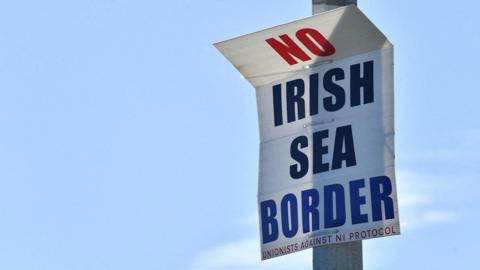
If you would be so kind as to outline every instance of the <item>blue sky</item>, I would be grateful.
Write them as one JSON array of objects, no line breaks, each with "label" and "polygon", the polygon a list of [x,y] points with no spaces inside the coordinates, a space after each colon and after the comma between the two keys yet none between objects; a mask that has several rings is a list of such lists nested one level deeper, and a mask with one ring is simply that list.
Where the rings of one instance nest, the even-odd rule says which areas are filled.
[{"label": "blue sky", "polygon": [[[311,252],[307,251],[260,263],[256,207],[258,148],[259,141],[254,90],[214,48],[211,43],[311,15],[311,1],[286,0],[282,1],[149,1],[145,0],[23,1],[0,2],[0,269],[16,270],[119,269],[308,269],[311,264]],[[475,232],[480,221],[478,197],[480,170],[480,122],[478,70],[480,41],[479,2],[471,0],[453,4],[446,1],[427,1],[359,0],[359,6],[395,45],[397,182],[403,235],[364,242],[365,269],[471,269],[476,267],[476,246],[480,238]]]}]

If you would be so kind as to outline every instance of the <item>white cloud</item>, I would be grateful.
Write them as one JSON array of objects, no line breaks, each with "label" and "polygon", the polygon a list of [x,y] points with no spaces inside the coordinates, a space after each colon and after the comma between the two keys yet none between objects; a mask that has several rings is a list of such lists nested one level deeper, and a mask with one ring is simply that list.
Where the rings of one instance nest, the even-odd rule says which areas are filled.
[{"label": "white cloud", "polygon": [[258,222],[258,213],[255,211],[251,211],[251,213],[247,216],[241,218],[236,222],[241,225],[253,226],[257,226]]},{"label": "white cloud", "polygon": [[455,217],[456,219],[456,215],[454,212],[440,211],[430,211],[426,213],[425,212],[424,220],[427,222],[432,223],[449,222],[454,221]]},{"label": "white cloud", "polygon": [[[427,174],[401,170],[397,172],[397,192],[399,203],[399,208],[402,232],[407,232],[416,229],[422,229],[444,223],[448,222],[452,222],[457,218],[459,214],[445,207],[445,194],[452,194],[449,191],[451,177],[444,175],[440,175],[433,173]],[[450,196],[449,200],[456,200],[455,196]]]},{"label": "white cloud", "polygon": [[464,129],[462,130],[456,130],[444,136],[439,136],[433,139],[429,148],[423,149],[420,151],[411,151],[411,148],[407,151],[397,151],[398,157],[405,161],[411,162],[411,164],[427,164],[439,166],[440,169],[445,169],[445,167],[471,166],[477,169],[477,165],[480,160],[480,157],[474,149],[478,149],[478,145],[480,145],[480,129]]}]

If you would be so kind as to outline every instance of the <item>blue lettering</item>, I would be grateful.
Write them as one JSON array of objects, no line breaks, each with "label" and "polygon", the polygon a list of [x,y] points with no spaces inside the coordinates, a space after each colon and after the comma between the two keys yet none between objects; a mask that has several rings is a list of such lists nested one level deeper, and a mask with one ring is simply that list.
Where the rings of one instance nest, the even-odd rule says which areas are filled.
[{"label": "blue lettering", "polygon": [[329,228],[338,227],[344,225],[346,220],[345,199],[344,189],[342,185],[338,184],[331,184],[333,185],[328,185],[324,187],[324,216],[325,228]]},{"label": "blue lettering", "polygon": [[325,90],[333,95],[325,98],[324,97],[323,104],[326,111],[337,111],[341,109],[345,104],[345,92],[343,88],[334,82],[335,81],[341,80],[345,79],[345,74],[342,68],[335,68],[328,71],[325,75],[323,79],[323,84]]},{"label": "blue lettering", "polygon": [[[287,98],[287,119],[289,123],[297,120],[305,118],[305,102],[303,98],[304,93],[305,89],[304,81],[301,79],[298,79],[287,82],[286,88]],[[295,108],[297,108],[298,118],[296,116]]]},{"label": "blue lettering", "polygon": [[332,170],[340,169],[344,160],[347,167],[356,166],[356,158],[352,130],[351,124],[346,126],[338,127],[336,130],[334,146],[332,165]]},{"label": "blue lettering", "polygon": [[262,238],[264,244],[274,241],[278,239],[278,223],[275,217],[277,213],[275,201],[271,200],[267,200],[260,203],[261,220],[262,226]]},{"label": "blue lettering", "polygon": [[279,85],[274,85],[272,89],[273,99],[274,119],[274,126],[278,126],[283,124],[282,103],[281,91],[282,89],[281,84],[277,84]]},{"label": "blue lettering", "polygon": [[297,234],[298,228],[298,215],[297,200],[294,194],[289,193],[282,198],[281,205],[282,233],[288,238],[292,238]]},{"label": "blue lettering", "polygon": [[305,136],[302,136],[295,138],[291,144],[290,151],[291,157],[299,163],[290,166],[290,176],[294,179],[298,179],[304,177],[307,173],[309,168],[309,163],[308,156],[304,153],[299,150],[299,148],[303,148],[308,147],[308,138]]},{"label": "blue lettering", "polygon": [[365,196],[361,196],[359,191],[361,187],[362,188],[365,187],[365,183],[364,179],[358,179],[360,180],[351,181],[349,185],[350,187],[350,202],[351,208],[352,224],[357,224],[364,223],[368,222],[368,215],[366,214],[362,214],[361,211],[361,205],[362,205],[366,204],[366,200]]},{"label": "blue lettering", "polygon": [[[318,209],[319,203],[319,193],[317,189],[310,189],[308,190],[302,191],[302,215],[303,233],[307,233],[311,231],[316,231],[320,229],[320,214]],[[310,215],[311,217],[311,222],[310,221]]]},{"label": "blue lettering", "polygon": [[351,105],[352,107],[361,105],[361,91],[363,87],[363,104],[366,104],[374,102],[374,61],[363,62],[363,77],[361,77],[361,64],[356,64],[351,66],[351,84],[350,88],[351,94]]},{"label": "blue lettering", "polygon": [[310,116],[312,116],[318,114],[319,110],[319,74],[315,73],[310,75],[309,79],[310,85]]},{"label": "blue lettering", "polygon": [[386,176],[380,176],[378,177],[374,177],[370,179],[371,198],[372,208],[372,215],[373,221],[377,221],[382,220],[383,215],[382,214],[382,201],[384,206],[385,212],[385,219],[394,219],[394,213],[393,200],[390,196],[392,193],[392,187],[391,180]]},{"label": "blue lettering", "polygon": [[323,130],[313,133],[313,172],[314,174],[328,171],[329,169],[329,164],[328,162],[324,163],[323,160],[323,156],[328,153],[328,147],[325,145],[323,145],[323,140],[329,137],[329,130]]}]

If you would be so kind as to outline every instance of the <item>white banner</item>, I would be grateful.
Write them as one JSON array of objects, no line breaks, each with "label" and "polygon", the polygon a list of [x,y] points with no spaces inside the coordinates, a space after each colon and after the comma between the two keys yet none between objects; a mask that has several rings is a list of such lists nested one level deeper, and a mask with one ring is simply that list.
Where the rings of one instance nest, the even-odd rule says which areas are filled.
[{"label": "white banner", "polygon": [[395,181],[394,158],[393,47],[371,22],[354,6],[348,6],[291,23],[216,44],[218,48],[256,88],[261,144],[258,195],[262,259],[267,259],[316,246],[346,242],[400,234]]}]

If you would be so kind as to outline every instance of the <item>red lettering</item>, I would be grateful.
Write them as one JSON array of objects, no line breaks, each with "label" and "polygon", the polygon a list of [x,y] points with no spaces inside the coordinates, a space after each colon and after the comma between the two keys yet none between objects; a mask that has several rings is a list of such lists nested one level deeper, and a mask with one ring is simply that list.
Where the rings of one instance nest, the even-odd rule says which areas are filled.
[{"label": "red lettering", "polygon": [[321,33],[314,29],[308,28],[297,31],[296,36],[312,53],[318,56],[322,56],[324,57],[332,55],[335,53],[335,48]]},{"label": "red lettering", "polygon": [[[332,55],[335,53],[336,49],[321,33],[314,29],[310,28],[305,28],[297,31],[296,34],[297,39],[314,55],[324,57]],[[313,59],[294,42],[288,35],[284,34],[279,36],[281,41],[279,41],[274,38],[270,38],[265,41],[290,65],[298,64],[298,60],[305,62]]]},{"label": "red lettering", "polygon": [[273,38],[267,39],[266,41],[287,63],[291,65],[298,64],[297,60],[292,57],[292,55],[301,60],[302,61],[307,61],[312,59],[292,40],[289,36],[285,34],[280,36],[280,39],[284,42],[282,43]]}]

